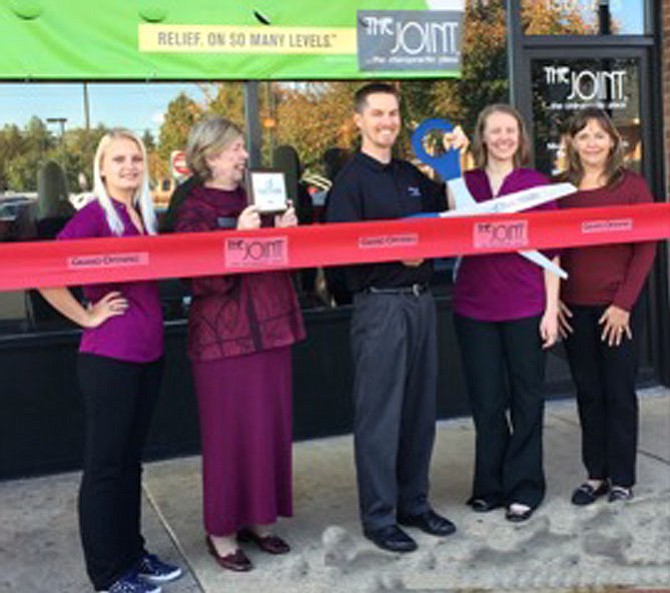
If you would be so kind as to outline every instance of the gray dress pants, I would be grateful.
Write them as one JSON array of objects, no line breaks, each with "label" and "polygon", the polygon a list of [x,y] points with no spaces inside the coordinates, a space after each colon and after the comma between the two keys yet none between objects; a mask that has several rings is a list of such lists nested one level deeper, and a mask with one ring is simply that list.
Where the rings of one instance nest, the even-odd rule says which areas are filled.
[{"label": "gray dress pants", "polygon": [[428,510],[428,475],[435,434],[437,366],[436,313],[434,299],[428,291],[417,294],[359,293],[355,295],[351,331],[351,339],[355,370],[353,395],[355,411],[354,436],[360,515],[364,530],[372,531],[396,523],[396,514],[419,514]]}]

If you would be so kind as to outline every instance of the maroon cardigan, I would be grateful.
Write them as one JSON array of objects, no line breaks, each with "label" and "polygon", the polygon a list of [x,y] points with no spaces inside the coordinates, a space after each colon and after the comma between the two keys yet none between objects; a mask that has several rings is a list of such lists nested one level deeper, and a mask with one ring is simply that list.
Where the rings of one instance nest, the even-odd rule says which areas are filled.
[{"label": "maroon cardigan", "polygon": [[[188,355],[191,360],[201,362],[242,355],[289,345],[304,338],[305,333],[299,306],[289,272],[263,272],[257,273],[192,278],[189,282],[193,297],[189,314]],[[235,226],[237,217],[248,203],[243,189],[227,191],[199,186],[193,189],[178,211],[175,228],[176,232],[205,232]]]}]

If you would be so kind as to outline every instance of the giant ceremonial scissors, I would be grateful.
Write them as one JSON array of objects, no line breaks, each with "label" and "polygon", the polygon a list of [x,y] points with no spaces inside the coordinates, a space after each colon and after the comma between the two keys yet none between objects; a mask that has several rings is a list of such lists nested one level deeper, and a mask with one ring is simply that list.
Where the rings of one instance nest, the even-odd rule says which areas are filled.
[{"label": "giant ceremonial scissors", "polygon": [[[425,149],[423,141],[425,134],[434,130],[445,132],[453,132],[453,126],[446,120],[436,118],[426,120],[419,125],[412,135],[411,141],[413,150],[418,159],[438,172],[446,183],[455,200],[455,209],[438,214],[442,217],[469,216],[478,214],[511,213],[522,211],[576,192],[577,188],[572,183],[560,183],[534,187],[482,202],[476,202],[469,191],[461,174],[460,161],[460,149],[449,149],[437,156],[428,154]],[[564,279],[567,278],[567,273],[541,253],[535,250],[520,250],[519,254],[532,262]]]}]

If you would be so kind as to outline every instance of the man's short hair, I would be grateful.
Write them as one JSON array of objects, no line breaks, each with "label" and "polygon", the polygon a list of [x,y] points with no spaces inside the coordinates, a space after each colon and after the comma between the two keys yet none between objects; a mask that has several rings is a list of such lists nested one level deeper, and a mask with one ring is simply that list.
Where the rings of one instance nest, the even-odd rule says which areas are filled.
[{"label": "man's short hair", "polygon": [[375,82],[373,83],[369,83],[358,89],[354,96],[354,110],[358,113],[362,113],[367,103],[367,100],[370,95],[380,93],[393,95],[400,102],[400,96],[398,90],[393,86],[387,83],[379,82]]}]

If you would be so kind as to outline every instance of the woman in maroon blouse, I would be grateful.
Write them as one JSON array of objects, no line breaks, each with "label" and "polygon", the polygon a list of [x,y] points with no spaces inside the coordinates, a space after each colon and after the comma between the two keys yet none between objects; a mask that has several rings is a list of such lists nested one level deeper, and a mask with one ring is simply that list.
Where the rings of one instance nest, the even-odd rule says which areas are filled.
[{"label": "woman in maroon blouse", "polygon": [[[634,482],[638,429],[638,406],[635,388],[638,336],[636,304],[655,255],[655,243],[630,243],[568,249],[563,252],[562,264],[570,276],[561,289],[561,309],[560,320],[572,375],[577,389],[577,401],[582,433],[582,457],[589,478],[573,492],[572,502],[577,505],[587,505],[609,492],[609,502],[631,499]],[[567,170],[563,177],[578,186],[580,191],[558,202],[561,208],[616,206],[652,202],[653,198],[644,180],[638,175],[624,168],[621,138],[608,116],[598,109],[585,109],[573,117],[567,133]]]},{"label": "woman in maroon blouse", "polygon": [[[463,258],[456,277],[453,297],[454,325],[459,345],[476,432],[475,459],[472,493],[468,503],[475,512],[488,512],[506,505],[506,519],[513,522],[527,521],[544,499],[546,487],[543,459],[542,435],[544,411],[544,373],[546,352],[558,339],[558,309],[559,277],[514,253],[480,255]],[[521,115],[509,105],[493,104],[483,109],[478,118],[473,148],[477,168],[466,172],[463,179],[476,202],[482,202],[517,191],[547,184],[548,180],[536,171],[522,167],[528,156],[529,143]],[[453,140],[454,146],[463,147],[468,141],[458,133]],[[555,209],[555,201],[536,208],[543,210]],[[548,251],[547,255],[558,264],[558,254]]]},{"label": "woman in maroon blouse", "polygon": [[[190,282],[193,298],[189,315],[188,351],[198,400],[203,460],[203,504],[207,547],[222,567],[237,571],[251,570],[253,564],[238,546],[238,541],[252,541],[264,551],[275,554],[289,552],[289,545],[270,531],[278,516],[292,516],[291,455],[292,433],[292,388],[291,345],[304,337],[302,318],[290,275],[284,271],[194,278]],[[203,182],[192,190],[178,211],[175,230],[179,232],[195,232],[257,229],[266,222],[254,206],[247,205],[247,197],[241,185],[248,157],[241,130],[220,116],[201,121],[190,132],[187,151],[188,164]],[[298,224],[293,207],[274,218],[275,226],[286,227]]]}]

